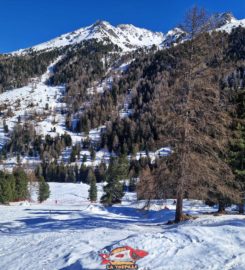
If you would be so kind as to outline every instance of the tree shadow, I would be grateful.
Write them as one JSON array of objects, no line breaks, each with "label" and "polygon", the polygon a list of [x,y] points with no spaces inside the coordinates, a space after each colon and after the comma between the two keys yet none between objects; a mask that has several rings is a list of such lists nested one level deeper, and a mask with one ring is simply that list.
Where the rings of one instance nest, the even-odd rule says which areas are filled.
[{"label": "tree shadow", "polygon": [[[125,206],[114,206],[103,209],[100,214],[82,210],[53,210],[55,211],[44,209],[26,209],[29,215],[20,219],[16,220],[12,222],[19,222],[23,225],[17,227],[11,222],[5,225],[5,228],[11,227],[11,234],[25,234],[56,231],[75,231],[99,228],[107,228],[120,230],[131,224],[143,226],[147,226],[162,225],[174,215],[174,211],[169,210],[167,211],[163,210],[157,211],[151,210],[147,211],[143,211]],[[7,229],[3,233],[8,233]]]},{"label": "tree shadow", "polygon": [[107,211],[114,214],[121,216],[124,216],[131,219],[140,220],[140,222],[147,224],[151,223],[155,223],[159,222],[164,223],[173,218],[175,214],[175,210],[164,209],[158,210],[145,210],[134,208],[127,206],[112,206],[107,208]]}]

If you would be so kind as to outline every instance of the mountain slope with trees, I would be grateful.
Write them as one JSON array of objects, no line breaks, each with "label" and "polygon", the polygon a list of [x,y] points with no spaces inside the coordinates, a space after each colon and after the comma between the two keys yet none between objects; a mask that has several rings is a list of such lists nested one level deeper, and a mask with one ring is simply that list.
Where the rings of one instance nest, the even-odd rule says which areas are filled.
[{"label": "mountain slope with trees", "polygon": [[[226,14],[208,18],[204,10],[195,7],[187,13],[180,30],[185,33],[180,37],[162,48],[158,43],[150,47],[138,46],[132,50],[125,51],[106,36],[102,40],[96,36],[69,45],[41,50],[32,49],[25,52],[1,56],[0,68],[3,72],[0,81],[2,91],[22,86],[43,73],[52,62],[56,61],[49,78],[45,82],[48,87],[63,86],[64,90],[59,101],[62,107],[52,109],[53,118],[51,131],[44,136],[38,134],[34,124],[29,122],[27,114],[23,123],[18,117],[18,123],[9,129],[7,123],[8,119],[14,112],[6,113],[7,108],[1,106],[4,130],[8,140],[1,150],[2,158],[26,156],[39,158],[38,175],[47,181],[76,182],[81,181],[91,185],[89,197],[92,202],[96,200],[96,181],[107,181],[102,202],[109,205],[120,201],[123,194],[123,181],[131,178],[132,187],[138,191],[138,198],[147,199],[177,198],[175,222],[178,222],[185,218],[183,214],[183,198],[203,199],[210,204],[218,204],[221,213],[227,205],[234,203],[242,205],[244,190],[244,102],[245,30],[241,23]],[[107,151],[112,158],[110,163],[93,166],[98,150]],[[168,146],[170,154],[151,159],[149,154],[163,148]],[[101,23],[93,27],[94,32],[106,33],[110,27]],[[89,138],[90,130],[100,127],[99,139]],[[63,135],[56,132],[56,113],[63,120],[58,129],[63,131]],[[90,153],[91,168],[86,168],[87,155],[80,156],[83,150]],[[70,154],[66,165],[61,156],[66,149]],[[42,179],[40,183],[47,195],[45,183]],[[125,165],[125,157],[129,157],[129,164]],[[139,183],[134,182],[136,177],[140,177]],[[41,116],[48,119],[47,115],[41,112]],[[120,27],[127,32],[129,27]],[[140,157],[142,152],[147,157]],[[230,25],[236,26],[232,31]],[[77,140],[72,140],[73,135]]]}]

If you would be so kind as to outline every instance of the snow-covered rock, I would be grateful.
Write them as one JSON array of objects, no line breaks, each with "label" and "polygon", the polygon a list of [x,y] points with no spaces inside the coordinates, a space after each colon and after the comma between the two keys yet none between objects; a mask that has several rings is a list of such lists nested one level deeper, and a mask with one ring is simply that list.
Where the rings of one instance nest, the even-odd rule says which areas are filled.
[{"label": "snow-covered rock", "polygon": [[[208,20],[207,25],[207,29],[210,31],[224,31],[228,33],[229,33],[235,28],[241,26],[241,27],[245,27],[245,19],[239,20],[234,17],[232,13],[218,13],[211,16]],[[189,34],[179,27],[177,27],[167,32],[162,43],[161,42],[160,47],[164,48],[172,46],[190,39],[190,38]]]},{"label": "snow-covered rock", "polygon": [[218,22],[219,24],[217,30],[218,31],[225,31],[225,32],[229,33],[233,30],[232,29],[239,27],[239,26],[244,28],[245,26],[245,19],[239,20],[235,18],[232,14],[228,13],[225,13],[221,15],[220,14]]},{"label": "snow-covered rock", "polygon": [[169,47],[178,43],[183,40],[187,37],[187,33],[180,28],[178,27],[175,28],[167,32],[167,34],[165,36],[163,43],[160,45],[163,47]]},{"label": "snow-covered rock", "polygon": [[236,24],[238,20],[236,19],[232,13],[227,12],[225,13],[217,13],[211,16],[209,20],[210,26],[211,27],[214,29],[215,28],[219,28],[227,24]]}]

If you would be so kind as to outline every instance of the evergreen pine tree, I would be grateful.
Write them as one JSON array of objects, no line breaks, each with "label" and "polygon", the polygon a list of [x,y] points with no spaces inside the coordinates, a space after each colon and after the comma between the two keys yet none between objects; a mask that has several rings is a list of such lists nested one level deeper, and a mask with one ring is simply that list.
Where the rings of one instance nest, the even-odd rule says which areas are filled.
[{"label": "evergreen pine tree", "polygon": [[81,182],[86,183],[88,182],[86,182],[87,180],[87,176],[88,172],[86,167],[82,162],[82,164],[79,171],[79,178]]},{"label": "evergreen pine tree", "polygon": [[7,175],[6,173],[5,178],[10,187],[9,196],[9,200],[10,202],[15,200],[16,194],[16,187],[15,178],[13,174],[11,173],[8,174]]},{"label": "evergreen pine tree", "polygon": [[74,171],[75,177],[75,181],[78,182],[79,180],[79,171],[78,166],[79,165],[75,164]]},{"label": "evergreen pine tree", "polygon": [[68,182],[73,182],[73,184],[76,180],[75,170],[74,170],[73,166],[69,166],[67,169],[67,172],[68,176],[67,174],[68,180]]},{"label": "evergreen pine tree", "polygon": [[118,161],[118,177],[121,179],[119,180],[124,180],[128,177],[129,169],[129,162],[127,156],[127,155],[123,154],[125,155],[120,155]]},{"label": "evergreen pine tree", "polygon": [[70,162],[75,162],[76,160],[76,156],[77,152],[76,154],[76,148],[74,147],[72,147],[72,149],[70,157]]},{"label": "evergreen pine tree", "polygon": [[[104,190],[105,194],[101,197],[101,202],[105,204],[110,205],[117,203],[120,203],[123,196],[124,195],[123,190],[123,184],[121,180],[125,179],[126,173],[126,168],[125,163],[126,165],[124,158],[111,158],[108,170],[106,174],[106,180],[108,184],[104,187]],[[120,165],[119,160],[121,160],[121,164]]]},{"label": "evergreen pine tree", "polygon": [[18,167],[13,173],[15,178],[16,184],[15,182],[16,192],[16,199],[19,200],[23,200],[27,199],[29,194],[28,189],[28,178],[26,174],[22,168]]},{"label": "evergreen pine tree", "polygon": [[46,183],[44,179],[41,175],[41,177],[39,177],[39,188],[38,197],[38,201],[41,203],[49,198],[50,194],[50,191],[49,186],[47,182]]},{"label": "evergreen pine tree", "polygon": [[0,179],[0,203],[4,203],[3,204],[7,203],[11,201],[12,192],[11,187],[11,185],[10,180],[9,182],[7,178],[6,180],[6,176],[5,174],[1,172]]},{"label": "evergreen pine tree", "polygon": [[94,174],[93,170],[89,170],[88,176],[88,180],[90,184],[89,195],[89,199],[91,202],[95,202],[97,199],[97,193],[96,178]]}]

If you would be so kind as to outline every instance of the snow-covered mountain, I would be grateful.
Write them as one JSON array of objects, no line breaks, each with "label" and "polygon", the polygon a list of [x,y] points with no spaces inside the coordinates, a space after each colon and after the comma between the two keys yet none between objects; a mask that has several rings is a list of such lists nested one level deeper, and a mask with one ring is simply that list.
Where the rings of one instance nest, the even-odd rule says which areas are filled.
[{"label": "snow-covered mountain", "polygon": [[224,31],[229,33],[235,28],[241,26],[241,27],[245,27],[245,19],[239,20],[234,17],[232,13],[224,13],[220,14],[217,14],[212,16],[213,20],[217,23],[215,25],[214,23],[214,28],[215,28],[219,31]]},{"label": "snow-covered mountain", "polygon": [[[241,26],[241,27],[245,27],[245,19],[239,20],[234,17],[232,13],[226,12],[228,13],[218,13],[211,16],[208,20],[207,25],[207,29],[210,31],[224,31],[228,33],[229,33],[235,28]],[[166,35],[164,35],[164,39],[160,46],[164,48],[169,47],[174,44],[177,44],[184,41],[189,39],[189,37],[188,33],[184,31],[181,27],[177,27],[173,29],[169,31],[168,31]]]},{"label": "snow-covered mountain", "polygon": [[237,20],[232,13],[227,12],[225,13],[218,13],[211,16],[209,20],[210,28],[213,29],[218,28],[218,29],[226,25],[231,25],[231,24],[236,26],[239,23],[244,23],[243,20]]},{"label": "snow-covered mountain", "polygon": [[[169,31],[165,34],[160,32],[155,32],[142,28],[138,28],[131,24],[121,24],[117,26],[112,26],[109,22],[103,21],[98,21],[91,25],[60,36],[51,40],[27,49],[22,49],[13,53],[23,53],[27,52],[31,49],[35,51],[48,50],[65,46],[79,43],[85,40],[95,39],[106,42],[108,40],[117,45],[124,51],[129,51],[143,47],[148,47],[154,45],[162,47],[169,47],[169,46],[180,42],[187,38],[188,34],[178,27],[175,28]],[[236,19],[231,13],[223,13],[212,15],[209,21],[209,29],[214,30],[231,32],[232,29],[239,26],[245,27],[245,19],[241,20]]]},{"label": "snow-covered mountain", "polygon": [[[85,40],[96,39],[100,41],[104,41],[109,40],[113,43],[119,46],[123,51],[127,51],[147,46],[158,45],[163,42],[164,38],[163,33],[158,32],[154,32],[141,28],[136,27],[130,24],[123,24],[116,26],[112,26],[109,22],[103,21],[97,21],[97,22],[87,27],[81,28],[77,30],[60,36],[49,41],[30,48],[36,51],[50,49],[79,43]],[[27,51],[28,49],[20,50],[19,49],[18,53]]]},{"label": "snow-covered mountain", "polygon": [[160,45],[165,48],[165,47],[169,47],[173,44],[177,44],[178,43],[186,38],[188,34],[180,28],[178,27],[175,28],[167,32],[167,34],[165,36],[163,41]]}]

